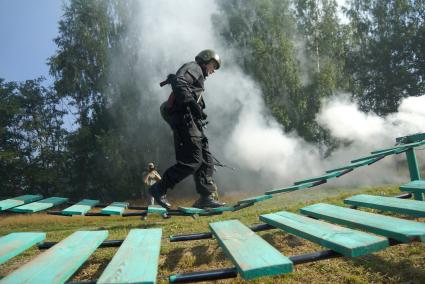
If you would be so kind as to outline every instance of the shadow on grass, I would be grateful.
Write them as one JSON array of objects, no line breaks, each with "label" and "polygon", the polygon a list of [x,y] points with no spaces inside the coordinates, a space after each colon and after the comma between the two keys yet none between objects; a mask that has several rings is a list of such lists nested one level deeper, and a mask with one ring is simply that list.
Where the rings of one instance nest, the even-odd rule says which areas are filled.
[{"label": "shadow on grass", "polygon": [[191,252],[196,258],[194,264],[193,264],[195,267],[203,264],[207,264],[211,262],[213,260],[213,256],[212,254],[208,252],[209,246],[205,245],[200,245],[191,248]]},{"label": "shadow on grass", "polygon": [[377,255],[369,255],[359,258],[355,258],[350,260],[354,265],[358,265],[370,270],[378,272],[391,278],[395,278],[402,283],[425,283],[425,270],[415,267],[415,264],[411,260],[407,259],[401,259],[397,262],[393,261],[389,261]]},{"label": "shadow on grass", "polygon": [[164,268],[168,270],[169,271],[174,271],[183,255],[184,249],[185,248],[176,248],[168,253],[165,260],[164,265],[163,263]]},{"label": "shadow on grass", "polygon": [[272,232],[265,234],[261,237],[265,240],[270,244],[276,248],[284,246],[288,246],[292,248],[294,248],[299,247],[304,245],[304,243],[301,238],[288,234],[281,232]]},{"label": "shadow on grass", "polygon": [[133,224],[126,224],[107,226],[109,225],[97,227],[98,230],[118,230],[123,229],[127,230],[134,229],[145,229],[155,227],[155,228],[158,227],[158,223],[157,222],[153,222],[151,223]]}]

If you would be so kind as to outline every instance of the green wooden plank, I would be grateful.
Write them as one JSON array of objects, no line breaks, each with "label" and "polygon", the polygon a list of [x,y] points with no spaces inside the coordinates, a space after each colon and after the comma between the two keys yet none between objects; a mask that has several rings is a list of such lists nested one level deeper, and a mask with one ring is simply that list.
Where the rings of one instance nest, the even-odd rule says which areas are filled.
[{"label": "green wooden plank", "polygon": [[373,195],[360,194],[351,197],[344,200],[344,203],[351,205],[376,209],[410,215],[417,217],[425,217],[425,202],[421,201],[413,200],[403,199],[392,197],[375,196]]},{"label": "green wooden plank", "polygon": [[62,214],[67,215],[85,215],[89,210],[101,202],[98,200],[84,199],[79,202],[63,210],[62,209]]},{"label": "green wooden plank", "polygon": [[45,233],[37,232],[19,232],[17,233],[11,233],[7,235],[0,238],[0,264],[1,264],[12,258],[36,244],[41,242],[45,239],[46,235]]},{"label": "green wooden plank", "polygon": [[32,213],[40,211],[45,210],[54,206],[56,206],[68,201],[68,198],[56,197],[51,197],[49,198],[48,198],[31,203],[17,207],[10,209],[11,211],[19,213]]},{"label": "green wooden plank", "polygon": [[425,180],[415,180],[400,186],[400,190],[406,192],[421,193],[425,193]]},{"label": "green wooden plank", "polygon": [[101,212],[102,214],[113,215],[122,215],[122,214],[129,205],[129,203],[127,202],[113,202],[108,206],[102,209]]},{"label": "green wooden plank", "polygon": [[287,232],[311,241],[325,247],[333,250],[345,256],[354,257],[365,255],[381,250],[389,246],[388,239],[381,237],[358,231],[331,224],[289,212],[283,211],[271,214],[260,215],[260,220],[275,227],[279,228]]},{"label": "green wooden plank", "polygon": [[254,203],[266,200],[272,198],[272,195],[262,195],[260,196],[252,197],[241,200],[236,203],[240,204],[249,203],[255,202]]},{"label": "green wooden plank", "polygon": [[46,283],[63,283],[75,273],[78,269],[107,237],[108,231],[77,231],[45,252],[39,255],[29,262],[25,264],[1,280],[1,284],[11,284],[20,283],[33,284]]},{"label": "green wooden plank", "polygon": [[241,276],[245,279],[252,279],[260,277],[287,273],[292,272],[293,268],[292,261],[277,250],[247,227],[237,220],[229,220],[220,222],[210,223],[209,225],[214,235],[217,239],[221,247],[225,252],[229,256],[236,266]]},{"label": "green wooden plank", "polygon": [[337,171],[329,173],[328,174],[313,178],[311,178],[295,182],[294,185],[302,184],[304,183],[317,181],[322,180],[326,180],[338,177],[339,175],[343,173],[343,171]]},{"label": "green wooden plank", "polygon": [[415,142],[406,144],[402,144],[388,148],[374,151],[370,152],[373,154],[377,154],[391,150],[399,150],[403,148],[405,148],[416,147],[425,144],[425,141],[417,141],[419,142]]},{"label": "green wooden plank", "polygon": [[178,211],[179,210],[182,212],[190,214],[197,214],[206,213],[209,211],[200,208],[190,207],[178,207]]},{"label": "green wooden plank", "polygon": [[405,146],[404,148],[398,149],[393,149],[385,151],[380,152],[376,154],[374,154],[360,158],[350,161],[353,163],[374,158],[381,158],[389,155],[402,153],[403,152],[407,150],[407,149]]},{"label": "green wooden plank", "polygon": [[210,208],[206,211],[211,212],[224,212],[228,211],[230,212],[235,210],[235,207],[218,207],[216,208]]},{"label": "green wooden plank", "polygon": [[303,214],[322,219],[335,223],[340,224],[354,228],[358,228],[366,230],[370,232],[397,240],[401,242],[408,242],[416,240],[425,241],[425,224],[421,223],[378,214],[361,211],[327,204],[320,204],[320,203],[305,207],[300,210]]},{"label": "green wooden plank", "polygon": [[4,200],[0,201],[0,211],[2,211],[15,207],[19,206],[36,201],[40,200],[44,197],[41,195],[24,195],[20,196]]},{"label": "green wooden plank", "polygon": [[396,140],[397,143],[410,143],[418,141],[424,141],[425,143],[425,133],[417,133],[415,134],[409,135],[402,137],[397,137]]},{"label": "green wooden plank", "polygon": [[115,255],[102,274],[97,282],[98,284],[127,283],[156,283],[158,263],[159,259],[162,230],[160,229],[132,229]]},{"label": "green wooden plank", "polygon": [[364,160],[349,164],[349,165],[344,166],[334,169],[326,171],[326,173],[330,173],[332,172],[344,170],[357,168],[358,167],[364,166],[374,162],[379,159],[377,158],[374,158],[370,159]]},{"label": "green wooden plank", "polygon": [[147,209],[148,214],[153,214],[157,213],[158,214],[162,214],[167,213],[167,209],[160,206],[155,205],[153,206],[148,206],[148,211]]},{"label": "green wooden plank", "polygon": [[314,183],[301,183],[303,184],[299,184],[295,185],[280,189],[275,189],[265,192],[265,194],[275,194],[279,193],[295,191],[295,190],[299,190],[310,187],[314,185]]}]

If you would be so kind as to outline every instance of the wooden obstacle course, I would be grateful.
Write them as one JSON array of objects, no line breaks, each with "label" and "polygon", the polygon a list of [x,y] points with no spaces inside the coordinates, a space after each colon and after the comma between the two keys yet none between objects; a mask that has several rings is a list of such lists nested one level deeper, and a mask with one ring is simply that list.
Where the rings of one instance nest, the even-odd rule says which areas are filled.
[{"label": "wooden obstacle course", "polygon": [[[57,215],[71,215],[102,216],[119,215],[124,217],[133,216],[146,216],[147,213],[153,213],[166,214],[169,216],[187,216],[191,215],[208,216],[229,211],[234,212],[270,198],[275,194],[289,192],[317,186],[327,182],[328,180],[342,176],[361,166],[370,165],[389,155],[397,154],[406,152],[411,180],[415,182],[420,181],[420,175],[414,151],[414,147],[420,146],[425,144],[425,133],[421,133],[397,138],[397,143],[403,143],[390,148],[373,151],[371,155],[356,159],[351,161],[351,164],[326,171],[324,175],[294,182],[294,185],[283,188],[270,190],[263,195],[248,198],[238,201],[235,205],[220,208],[208,209],[203,209],[188,207],[180,207],[179,210],[167,210],[165,213],[163,209],[147,208],[143,208],[144,212],[134,212],[124,213],[125,209],[129,208],[128,202],[115,202],[98,212],[84,214],[88,211],[87,208],[75,211],[68,208],[61,212],[48,212],[48,214]],[[414,188],[401,187],[402,190],[413,192],[416,200],[423,200],[423,191],[425,191],[425,186]],[[22,213],[31,213],[47,209],[45,207],[37,209],[36,211],[30,210],[26,211],[20,206],[11,211]]]}]

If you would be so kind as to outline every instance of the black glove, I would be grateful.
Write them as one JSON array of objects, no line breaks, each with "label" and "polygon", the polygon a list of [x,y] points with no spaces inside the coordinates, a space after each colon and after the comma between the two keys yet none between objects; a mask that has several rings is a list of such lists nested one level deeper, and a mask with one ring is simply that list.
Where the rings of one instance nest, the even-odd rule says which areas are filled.
[{"label": "black glove", "polygon": [[[199,104],[195,101],[193,99],[188,105],[188,106],[190,109],[191,113],[194,118],[201,119],[205,119],[206,117],[206,115],[203,111]],[[204,117],[205,115],[205,118],[202,117]]]},{"label": "black glove", "polygon": [[202,112],[202,120],[206,120],[208,116],[207,115],[203,110],[201,110]]}]

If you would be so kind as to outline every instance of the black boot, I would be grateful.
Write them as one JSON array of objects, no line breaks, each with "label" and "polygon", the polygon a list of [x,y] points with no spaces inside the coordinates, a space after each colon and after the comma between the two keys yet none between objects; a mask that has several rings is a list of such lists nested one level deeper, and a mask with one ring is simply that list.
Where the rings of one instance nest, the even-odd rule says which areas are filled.
[{"label": "black boot", "polygon": [[166,190],[163,190],[161,186],[160,182],[157,182],[148,189],[149,193],[159,205],[167,209],[167,210],[171,209],[172,205],[170,204],[166,198]]},{"label": "black boot", "polygon": [[209,196],[201,196],[201,198],[197,201],[195,203],[193,207],[204,209],[207,208],[214,208],[221,207],[226,205],[227,204],[214,199],[212,195],[207,195]]}]

